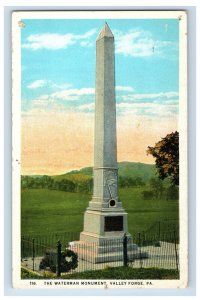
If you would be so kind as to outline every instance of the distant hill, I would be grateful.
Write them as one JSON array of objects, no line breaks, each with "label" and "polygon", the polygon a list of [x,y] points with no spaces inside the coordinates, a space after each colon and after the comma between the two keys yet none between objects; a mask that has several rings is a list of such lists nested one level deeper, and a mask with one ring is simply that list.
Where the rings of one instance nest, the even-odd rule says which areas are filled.
[{"label": "distant hill", "polygon": [[[122,177],[129,177],[135,179],[135,178],[140,177],[145,183],[149,181],[149,179],[153,177],[157,177],[156,174],[156,169],[155,165],[136,162],[121,162],[117,164],[119,168],[118,172],[118,175]],[[75,183],[77,182],[82,183],[90,180],[93,175],[93,167],[86,167],[79,170],[75,170],[68,172],[64,174],[51,176],[41,175],[37,175],[23,176],[22,174],[22,182],[26,182],[28,177],[33,180],[39,184],[39,181],[43,180],[44,177],[48,177],[53,179],[56,182],[62,181],[63,179],[72,181]]]},{"label": "distant hill", "polygon": [[[64,174],[59,175],[49,176],[45,175],[41,176],[33,175],[35,176],[21,176],[21,188],[45,188],[69,192],[92,193],[93,183],[93,167],[88,167],[78,170],[74,170]],[[147,184],[150,179],[156,177],[156,170],[155,165],[141,163],[129,162],[121,162],[118,164],[119,170],[118,174],[119,176],[119,181],[118,183],[120,188],[128,187],[141,186]]]},{"label": "distant hill", "polygon": [[119,170],[119,176],[128,177],[133,177],[131,178],[140,177],[145,181],[143,182],[147,182],[151,177],[155,177],[156,175],[156,169],[155,165],[151,164],[138,163],[134,162],[121,162],[118,164]]},{"label": "distant hill", "polygon": [[93,175],[86,174],[83,172],[78,171],[76,172],[77,171],[73,171],[65,174],[52,176],[51,177],[56,181],[60,181],[64,179],[70,180],[74,182],[81,182],[91,179],[91,176]]},{"label": "distant hill", "polygon": [[[129,177],[133,178],[140,177],[142,178],[144,182],[146,182],[151,178],[156,176],[156,170],[155,165],[151,164],[140,163],[132,162],[121,162],[117,164],[119,168],[118,175],[124,177]],[[93,174],[93,168],[91,167],[87,167],[79,170],[74,170],[67,173],[64,175],[66,176],[78,174],[83,174],[87,176],[92,176]]]}]

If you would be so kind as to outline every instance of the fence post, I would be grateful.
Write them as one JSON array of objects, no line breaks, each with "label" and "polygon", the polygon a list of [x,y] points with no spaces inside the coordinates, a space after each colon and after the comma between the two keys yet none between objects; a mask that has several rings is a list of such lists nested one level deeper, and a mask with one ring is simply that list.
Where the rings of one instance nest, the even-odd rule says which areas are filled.
[{"label": "fence post", "polygon": [[32,242],[32,257],[33,265],[32,268],[34,272],[34,268],[35,256],[35,240],[33,237]]},{"label": "fence post", "polygon": [[126,233],[125,233],[123,237],[123,266],[126,267],[128,266],[128,260],[127,245],[127,241],[128,241]]},{"label": "fence post", "polygon": [[138,233],[138,237],[139,247],[139,252],[140,264],[141,269],[142,267],[142,260],[141,247],[141,233]]},{"label": "fence post", "polygon": [[159,220],[158,225],[158,240],[160,243],[160,236],[161,226],[161,222]]},{"label": "fence post", "polygon": [[176,267],[177,271],[179,270],[178,261],[177,245],[176,244],[176,234],[175,229],[173,233],[174,233],[174,238],[175,252],[176,263]]},{"label": "fence post", "polygon": [[21,260],[22,262],[25,255],[24,254],[25,251],[24,250],[25,247],[24,246],[24,236],[22,236],[21,239]]},{"label": "fence post", "polygon": [[57,243],[57,259],[56,270],[56,274],[58,278],[61,274],[61,250],[62,246],[59,240]]}]

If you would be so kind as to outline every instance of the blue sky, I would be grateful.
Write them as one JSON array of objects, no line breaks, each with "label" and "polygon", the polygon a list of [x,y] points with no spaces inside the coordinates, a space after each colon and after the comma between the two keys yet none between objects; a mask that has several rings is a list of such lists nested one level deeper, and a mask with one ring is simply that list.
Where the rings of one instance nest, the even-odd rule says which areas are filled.
[{"label": "blue sky", "polygon": [[106,20],[115,37],[115,64],[116,86],[117,132],[118,161],[131,161],[149,163],[155,162],[152,157],[146,155],[146,150],[149,145],[153,146],[156,142],[169,133],[178,129],[179,89],[179,21],[175,19],[104,20],[100,19],[92,20],[61,20],[23,19],[24,26],[21,30],[21,75],[22,134],[22,174],[62,174],[69,170],[93,165],[93,150],[95,86],[95,72],[96,40]]},{"label": "blue sky", "polygon": [[[97,36],[104,24],[104,20],[34,20],[24,19],[25,26],[21,31],[22,57],[22,111],[28,111],[38,108],[48,110],[60,109],[94,111],[95,65],[95,43]],[[155,106],[146,104],[160,104],[162,109],[166,103],[172,114],[178,114],[178,55],[179,23],[178,19],[106,20],[115,36],[116,90],[117,109],[118,113],[127,109],[137,108],[136,114],[145,114],[153,117],[157,113],[152,111]]]}]

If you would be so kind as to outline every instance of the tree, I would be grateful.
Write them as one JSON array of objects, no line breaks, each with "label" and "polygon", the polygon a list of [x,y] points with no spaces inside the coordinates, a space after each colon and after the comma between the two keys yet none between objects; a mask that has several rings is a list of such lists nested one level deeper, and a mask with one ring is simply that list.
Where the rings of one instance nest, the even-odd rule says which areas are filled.
[{"label": "tree", "polygon": [[155,159],[156,167],[158,171],[159,178],[163,180],[168,177],[173,185],[179,185],[179,134],[176,130],[174,133],[167,134],[165,138],[163,138],[154,145],[156,146],[152,147],[148,146],[147,153],[147,154],[151,154]]},{"label": "tree", "polygon": [[145,184],[145,183],[141,177],[136,177],[135,180],[135,186],[144,186]]},{"label": "tree", "polygon": [[144,200],[151,200],[152,199],[154,195],[153,191],[149,191],[145,190],[143,191],[142,192],[142,193]]},{"label": "tree", "polygon": [[167,188],[166,195],[167,200],[177,200],[179,197],[179,191],[177,187],[175,186],[170,186]]},{"label": "tree", "polygon": [[74,192],[75,191],[75,187],[76,187],[73,181],[66,179],[62,179],[62,180],[58,182],[58,189],[62,191],[70,192]]},{"label": "tree", "polygon": [[163,182],[158,178],[151,178],[149,182],[149,184],[152,190],[152,192],[156,199],[161,199],[163,198],[163,194],[165,189],[163,185]]}]

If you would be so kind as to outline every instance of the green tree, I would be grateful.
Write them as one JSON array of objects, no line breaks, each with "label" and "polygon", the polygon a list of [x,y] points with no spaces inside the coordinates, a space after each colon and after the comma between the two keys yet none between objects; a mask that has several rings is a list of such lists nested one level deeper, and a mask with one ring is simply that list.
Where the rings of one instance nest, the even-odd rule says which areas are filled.
[{"label": "green tree", "polygon": [[163,182],[158,178],[151,178],[149,182],[150,187],[156,199],[161,199],[163,198],[163,194],[165,190],[164,185],[163,187]]},{"label": "green tree", "polygon": [[145,190],[143,191],[142,192],[142,193],[144,200],[151,200],[152,199],[154,195],[153,191],[149,191]]},{"label": "green tree", "polygon": [[179,197],[179,191],[177,187],[175,186],[169,186],[166,191],[166,196],[167,200],[177,200]]},{"label": "green tree", "polygon": [[135,180],[135,186],[144,186],[145,184],[145,183],[141,177],[136,177]]},{"label": "green tree", "polygon": [[156,146],[152,147],[148,146],[147,153],[147,154],[151,154],[155,159],[156,167],[158,171],[159,178],[163,180],[168,177],[173,185],[179,185],[179,134],[176,130],[173,134],[173,131],[171,134],[167,134],[165,138],[163,138],[154,145]]},{"label": "green tree", "polygon": [[125,187],[126,183],[125,182],[125,177],[121,176],[120,175],[118,179],[119,187]]},{"label": "green tree", "polygon": [[58,189],[62,191],[70,192],[74,192],[75,190],[75,186],[74,182],[71,181],[67,179],[62,179],[62,180],[58,182]]}]

